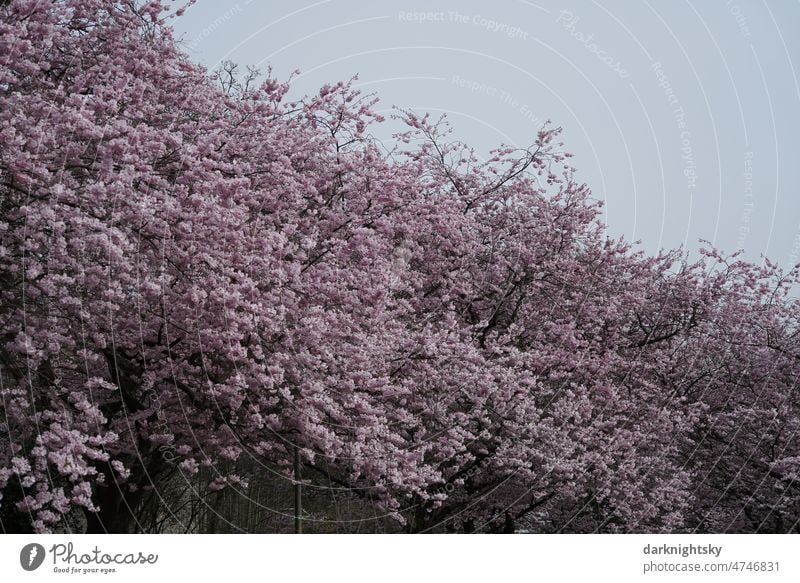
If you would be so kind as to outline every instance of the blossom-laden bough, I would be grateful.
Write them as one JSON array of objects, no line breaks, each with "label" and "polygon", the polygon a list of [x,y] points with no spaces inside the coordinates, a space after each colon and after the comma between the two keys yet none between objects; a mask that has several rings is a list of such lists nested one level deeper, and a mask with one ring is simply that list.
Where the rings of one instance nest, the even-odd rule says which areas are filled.
[{"label": "blossom-laden bough", "polygon": [[535,529],[544,532],[796,531],[798,527],[798,312],[789,295],[796,278],[768,262],[758,267],[709,250],[693,263],[680,251],[647,256],[622,240],[608,239],[587,186],[577,183],[555,126],[546,125],[525,149],[500,147],[484,162],[465,145],[450,139],[445,121],[398,110],[406,128],[389,151],[371,135],[375,101],[345,82],[323,87],[316,95],[290,101],[286,82],[238,78],[234,66],[210,75],[181,52],[167,23],[173,15],[158,2],[12,0],[0,6],[0,451],[0,520],[5,531],[58,531],[78,511],[90,532],[136,531],[143,498],[168,471],[214,476],[208,490],[248,489],[244,479],[224,469],[234,460],[288,468],[298,447],[308,479],[323,475],[356,496],[368,496],[410,531]]}]

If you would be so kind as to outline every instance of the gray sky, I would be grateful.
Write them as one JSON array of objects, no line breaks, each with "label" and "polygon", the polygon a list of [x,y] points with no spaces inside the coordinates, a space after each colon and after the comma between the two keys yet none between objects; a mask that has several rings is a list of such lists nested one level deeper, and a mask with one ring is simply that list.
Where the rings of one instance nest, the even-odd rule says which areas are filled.
[{"label": "gray sky", "polygon": [[[529,146],[544,119],[564,127],[563,137],[580,177],[606,205],[604,219],[612,235],[640,241],[648,252],[682,245],[696,251],[701,237],[728,251],[744,248],[747,258],[755,260],[764,254],[786,266],[800,262],[800,69],[800,0],[648,0],[556,1],[545,0],[356,2],[351,0],[198,2],[176,24],[177,35],[195,60],[213,70],[223,58],[265,69],[269,64],[281,81],[297,68],[302,72],[293,84],[292,96],[315,92],[320,85],[357,76],[365,91],[378,93],[385,114],[393,105],[436,114],[446,112],[457,136],[484,154],[501,143]],[[378,137],[389,138],[393,126],[375,132]]]}]

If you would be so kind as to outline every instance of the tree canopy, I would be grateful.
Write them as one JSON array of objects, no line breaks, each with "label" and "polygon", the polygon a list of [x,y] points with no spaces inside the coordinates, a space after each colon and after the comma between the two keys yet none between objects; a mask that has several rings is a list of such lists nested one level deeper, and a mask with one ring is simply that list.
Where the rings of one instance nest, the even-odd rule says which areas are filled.
[{"label": "tree canopy", "polygon": [[557,126],[545,125],[527,148],[499,147],[485,161],[453,138],[443,120],[397,110],[406,128],[389,148],[373,137],[375,99],[344,82],[323,86],[316,95],[290,100],[288,83],[238,76],[234,66],[210,74],[183,54],[168,24],[173,15],[158,2],[12,0],[0,7],[0,514],[4,531],[58,530],[71,512],[84,513],[89,531],[134,531],[144,492],[158,491],[159,477],[170,467],[187,476],[208,471],[212,490],[233,489],[246,497],[247,482],[224,462],[244,459],[289,470],[295,446],[311,476],[324,474],[355,496],[367,495],[408,531],[502,529],[498,521],[544,532],[797,532],[800,507],[798,308],[789,293],[797,278],[765,259],[759,266],[707,248],[692,262],[681,249],[649,256],[625,241],[609,238],[588,187],[577,182]]}]

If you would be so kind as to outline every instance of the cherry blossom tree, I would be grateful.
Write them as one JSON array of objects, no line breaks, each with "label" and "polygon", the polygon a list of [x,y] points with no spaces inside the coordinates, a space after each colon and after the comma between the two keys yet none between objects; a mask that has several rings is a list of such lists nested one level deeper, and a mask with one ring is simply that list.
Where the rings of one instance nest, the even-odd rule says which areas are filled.
[{"label": "cherry blossom tree", "polygon": [[797,530],[798,491],[797,310],[789,295],[796,278],[767,262],[761,268],[711,251],[692,263],[681,250],[648,257],[626,241],[608,239],[589,189],[576,181],[556,126],[546,125],[524,149],[501,147],[486,161],[452,138],[444,121],[398,110],[396,117],[407,126],[390,150],[371,136],[375,100],[345,83],[324,86],[315,95],[292,101],[288,84],[238,73],[232,64],[213,74],[188,61],[168,26],[173,14],[158,2],[118,3],[104,0],[12,1],[0,7],[0,212],[0,494],[0,517],[4,530],[64,530],[78,514],[92,533],[136,531],[144,498],[159,495],[164,476],[212,475],[208,490],[247,492],[247,481],[227,468],[235,461],[289,469],[296,448],[312,484],[332,481],[356,496],[367,496],[409,530],[585,532]]}]

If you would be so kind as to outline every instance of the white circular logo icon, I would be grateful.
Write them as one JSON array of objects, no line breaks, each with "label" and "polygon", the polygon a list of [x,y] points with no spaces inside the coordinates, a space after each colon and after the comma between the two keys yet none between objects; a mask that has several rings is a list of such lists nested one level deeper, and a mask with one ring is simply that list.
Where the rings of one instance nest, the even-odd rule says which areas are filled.
[{"label": "white circular logo icon", "polygon": [[43,546],[37,543],[30,543],[23,547],[20,553],[20,563],[23,569],[27,571],[32,571],[41,566],[45,558],[45,550]]}]

